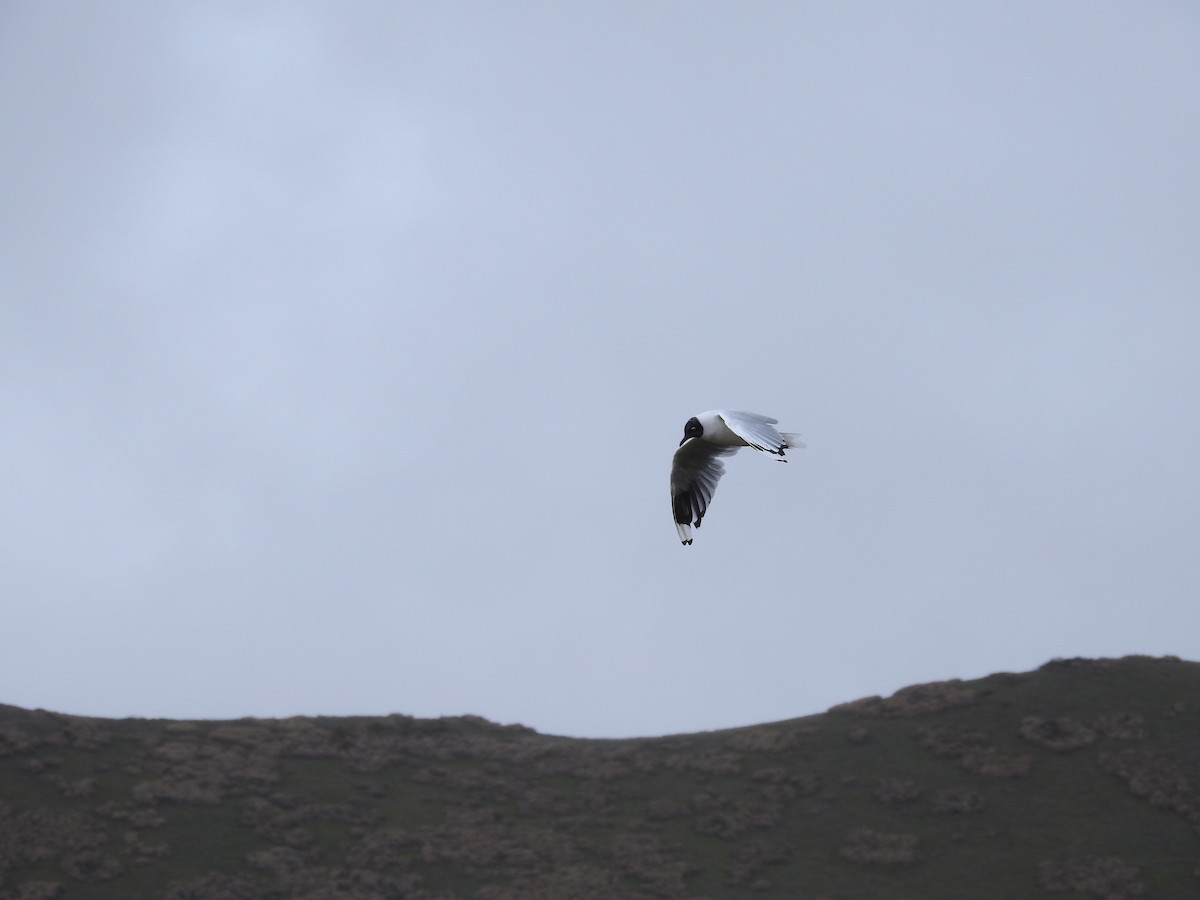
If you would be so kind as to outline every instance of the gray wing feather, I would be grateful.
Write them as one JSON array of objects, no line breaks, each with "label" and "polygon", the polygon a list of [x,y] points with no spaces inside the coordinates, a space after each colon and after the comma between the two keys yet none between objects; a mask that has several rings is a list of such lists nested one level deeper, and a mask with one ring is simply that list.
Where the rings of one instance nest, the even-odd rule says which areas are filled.
[{"label": "gray wing feather", "polygon": [[738,411],[724,411],[720,415],[732,432],[747,442],[750,447],[782,457],[789,444],[785,437],[773,427],[779,420],[753,413]]}]

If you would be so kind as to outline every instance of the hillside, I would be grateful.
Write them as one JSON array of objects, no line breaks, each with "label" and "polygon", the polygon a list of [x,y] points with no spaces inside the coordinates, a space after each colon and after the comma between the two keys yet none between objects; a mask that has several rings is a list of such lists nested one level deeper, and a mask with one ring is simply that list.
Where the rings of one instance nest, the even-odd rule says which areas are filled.
[{"label": "hillside", "polygon": [[832,900],[1006,900],[1047,897],[1180,898],[1200,894],[1200,663],[1132,656],[1119,660],[1058,660],[1032,672],[909,687],[892,696],[848,702],[819,715],[748,728],[649,739],[587,740],[561,738],[469,717],[423,720],[403,716],[220,721],[104,720],[0,706],[0,899],[9,900],[164,898],[171,900],[394,900],[574,900],[578,898],[800,898]]}]

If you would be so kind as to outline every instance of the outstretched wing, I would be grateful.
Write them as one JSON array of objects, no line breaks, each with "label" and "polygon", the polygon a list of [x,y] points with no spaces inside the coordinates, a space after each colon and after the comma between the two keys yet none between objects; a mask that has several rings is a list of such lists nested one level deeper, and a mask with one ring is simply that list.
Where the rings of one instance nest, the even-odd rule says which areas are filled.
[{"label": "outstretched wing", "polygon": [[670,483],[673,513],[681,543],[692,544],[692,526],[699,527],[720,479],[724,473],[724,465],[720,458],[736,453],[737,447],[719,447],[694,438],[685,442],[674,454]]},{"label": "outstretched wing", "polygon": [[773,427],[779,420],[746,411],[720,411],[719,415],[731,431],[753,448],[783,457],[785,449],[796,444],[790,444],[786,437]]}]

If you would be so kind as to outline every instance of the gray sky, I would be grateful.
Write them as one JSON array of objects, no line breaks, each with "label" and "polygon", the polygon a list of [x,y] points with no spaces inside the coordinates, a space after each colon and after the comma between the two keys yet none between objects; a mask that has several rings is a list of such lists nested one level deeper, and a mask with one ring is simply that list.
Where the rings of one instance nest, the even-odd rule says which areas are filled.
[{"label": "gray sky", "polygon": [[[1055,656],[1200,653],[1200,5],[1188,2],[947,3],[3,3],[0,18],[0,586],[4,607],[0,702],[101,716],[229,717],[304,714],[476,714],[564,735],[617,736],[699,730],[787,718],[915,682],[1031,668]],[[687,417],[720,406],[765,412],[808,441],[786,467],[745,451],[734,458],[694,546],[680,547],[669,510],[667,472]]]}]

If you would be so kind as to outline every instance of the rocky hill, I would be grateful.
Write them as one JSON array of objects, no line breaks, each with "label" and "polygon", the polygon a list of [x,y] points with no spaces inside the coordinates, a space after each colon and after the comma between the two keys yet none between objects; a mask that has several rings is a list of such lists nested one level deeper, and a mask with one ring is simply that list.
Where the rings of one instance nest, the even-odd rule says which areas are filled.
[{"label": "rocky hill", "polygon": [[822,715],[734,730],[646,739],[586,740],[556,737],[469,717],[421,720],[405,716],[218,721],[104,720],[0,706],[0,899],[9,900],[167,898],[171,900],[596,900],[600,898],[787,898],[791,900],[1008,900],[1045,897],[1188,898],[1200,896],[1200,684],[1200,663],[1131,656],[1120,660],[1055,660],[1034,672],[922,685],[837,706]]}]

